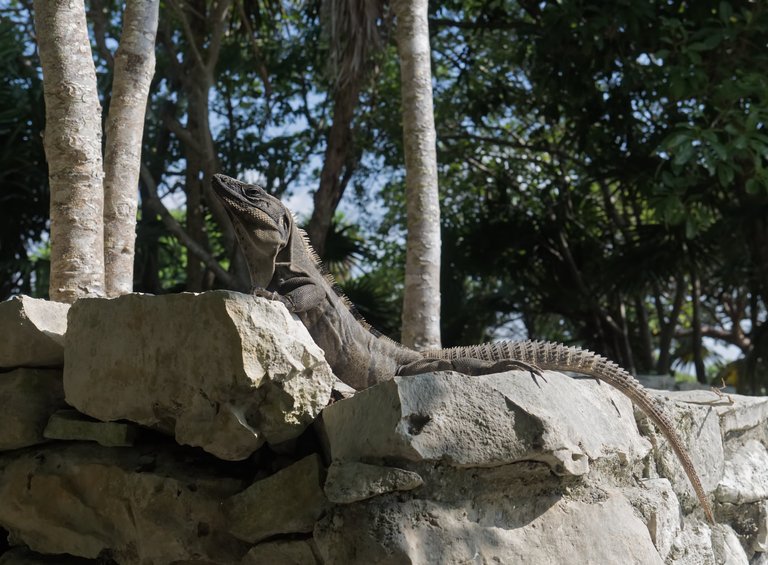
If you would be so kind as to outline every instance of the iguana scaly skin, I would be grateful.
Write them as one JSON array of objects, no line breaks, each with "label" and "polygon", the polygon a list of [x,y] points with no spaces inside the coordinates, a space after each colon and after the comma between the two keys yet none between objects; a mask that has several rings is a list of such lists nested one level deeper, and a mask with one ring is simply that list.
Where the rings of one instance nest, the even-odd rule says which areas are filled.
[{"label": "iguana scaly skin", "polygon": [[224,175],[214,175],[211,185],[230,216],[247,262],[255,294],[279,301],[299,317],[316,343],[323,349],[327,360],[337,377],[357,391],[400,375],[412,375],[434,371],[452,370],[469,375],[489,374],[515,369],[522,369],[540,377],[540,370],[568,371],[591,376],[607,383],[622,392],[655,423],[672,446],[693,486],[708,519],[714,523],[711,507],[695,468],[671,421],[659,405],[634,377],[614,363],[591,352],[559,344],[531,341],[490,343],[483,345],[417,352],[381,335],[356,315],[353,307],[336,289],[330,277],[323,273],[319,260],[300,229],[296,227],[292,214],[280,201],[256,185],[244,183]]}]

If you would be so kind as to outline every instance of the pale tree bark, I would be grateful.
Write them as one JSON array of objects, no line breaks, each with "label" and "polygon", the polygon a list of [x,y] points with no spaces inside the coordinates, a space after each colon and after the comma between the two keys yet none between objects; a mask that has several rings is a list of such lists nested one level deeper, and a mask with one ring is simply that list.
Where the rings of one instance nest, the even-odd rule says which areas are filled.
[{"label": "pale tree bark", "polygon": [[44,144],[48,164],[51,199],[50,217],[51,267],[49,292],[51,300],[71,303],[83,296],[104,296],[103,197],[101,143],[101,110],[83,0],[66,1],[34,0],[34,20],[43,75],[46,121]]},{"label": "pale tree bark", "polygon": [[427,11],[427,0],[393,0],[392,5],[397,21],[396,36],[401,71],[402,113],[406,167],[407,237],[405,283],[402,325],[402,339],[404,344],[419,349],[440,348],[440,220],[436,157],[436,136],[434,124]]},{"label": "pale tree bark", "polygon": [[158,22],[159,0],[133,0],[126,3],[120,42],[115,58],[111,101],[106,126],[104,197],[105,282],[107,296],[116,296],[133,292],[133,280],[136,218],[138,199],[138,184],[146,104],[155,65],[155,40]]}]

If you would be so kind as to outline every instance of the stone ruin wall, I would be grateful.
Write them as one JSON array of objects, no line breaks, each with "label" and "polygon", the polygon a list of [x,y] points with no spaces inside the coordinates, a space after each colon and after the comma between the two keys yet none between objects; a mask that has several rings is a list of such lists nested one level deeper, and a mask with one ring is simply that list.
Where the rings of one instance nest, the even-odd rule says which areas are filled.
[{"label": "stone ruin wall", "polygon": [[449,372],[395,379],[354,395],[335,379],[306,330],[278,304],[231,292],[218,291],[201,294],[82,299],[71,307],[21,296],[0,305],[0,564],[106,564],[593,563],[768,564],[768,399],[737,396],[722,399],[707,391],[658,392],[689,449],[714,504],[717,525],[708,524],[672,451],[648,420],[614,389],[591,380],[547,372],[546,383],[519,372],[470,378]]}]

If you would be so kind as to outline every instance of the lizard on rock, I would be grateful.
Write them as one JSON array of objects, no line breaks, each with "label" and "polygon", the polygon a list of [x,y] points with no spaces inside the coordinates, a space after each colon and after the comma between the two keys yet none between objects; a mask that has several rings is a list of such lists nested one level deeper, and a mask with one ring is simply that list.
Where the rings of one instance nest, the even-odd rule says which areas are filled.
[{"label": "lizard on rock", "polygon": [[420,352],[408,348],[380,334],[357,315],[348,300],[337,291],[331,277],[325,274],[303,231],[296,226],[292,213],[281,201],[258,186],[218,174],[213,176],[212,186],[231,219],[249,269],[254,294],[281,302],[302,321],[316,343],[323,349],[326,359],[338,378],[358,391],[400,375],[412,375],[435,371],[451,370],[468,375],[481,375],[521,369],[541,377],[541,370],[569,371],[594,377],[616,388],[625,395],[653,421],[667,439],[682,465],[710,522],[715,523],[711,506],[689,455],[669,418],[653,398],[632,375],[614,363],[592,352],[559,344],[534,341],[511,341]]}]

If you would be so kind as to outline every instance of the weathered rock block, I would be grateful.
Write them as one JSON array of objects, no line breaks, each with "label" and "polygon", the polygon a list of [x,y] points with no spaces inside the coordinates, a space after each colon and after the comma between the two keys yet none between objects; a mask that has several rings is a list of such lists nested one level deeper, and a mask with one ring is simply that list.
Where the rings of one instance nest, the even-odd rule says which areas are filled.
[{"label": "weathered rock block", "polygon": [[123,565],[162,563],[196,559],[218,563],[237,563],[249,548],[226,532],[220,508],[221,502],[242,488],[242,481],[215,473],[198,462],[195,466],[187,466],[182,458],[169,453],[152,453],[152,465],[147,464],[148,450],[105,448],[90,444],[61,444],[53,446],[29,449],[22,454],[18,452],[0,455],[0,525],[11,533],[14,543],[22,543],[39,553],[68,554],[87,558],[108,557]]},{"label": "weathered rock block", "polygon": [[645,479],[639,487],[624,490],[634,507],[638,509],[642,515],[654,544],[661,558],[666,561],[681,530],[682,523],[679,502],[668,479]]},{"label": "weathered rock block", "polygon": [[456,373],[435,373],[410,377],[399,377],[361,392],[351,398],[334,403],[324,411],[323,418],[333,460],[361,460],[373,458],[398,458],[414,461],[442,461],[458,467],[482,467],[508,464],[518,461],[540,461],[550,465],[555,473],[563,475],[583,475],[589,471],[589,461],[607,456],[618,457],[622,462],[639,460],[648,453],[649,443],[639,436],[630,402],[615,390],[591,380],[573,379],[559,373],[546,372],[546,383],[539,379],[536,383],[527,372],[511,372],[470,378]]},{"label": "weathered rock block", "polygon": [[253,547],[243,559],[240,565],[316,565],[319,564],[312,550],[310,542],[299,540],[294,541],[285,541],[267,542]]},{"label": "weathered rock block", "polygon": [[677,402],[682,402],[699,405],[713,411],[719,416],[722,435],[725,439],[733,432],[743,432],[765,423],[768,419],[768,397],[753,397],[741,395],[727,395],[719,396],[708,390],[694,390],[681,392],[668,393],[667,397]]},{"label": "weathered rock block", "polygon": [[726,461],[722,478],[715,492],[716,499],[721,502],[736,504],[741,504],[768,499],[768,450],[759,441],[749,440],[735,452],[731,458]]},{"label": "weathered rock block", "polygon": [[382,494],[398,491],[407,491],[417,488],[423,484],[423,480],[417,473],[410,471],[393,467],[366,464],[352,461],[346,462],[335,461],[329,467],[324,488],[325,494],[331,502],[345,504],[367,499]]},{"label": "weathered rock block", "polygon": [[[712,492],[717,486],[723,471],[725,460],[723,441],[718,413],[710,406],[688,401],[691,390],[684,393],[649,391],[659,396],[665,410],[675,424],[675,428],[690,456],[698,473],[705,491]],[[661,475],[669,479],[682,504],[688,509],[698,508],[699,502],[679,460],[666,440],[649,425],[650,420],[638,410],[636,413],[644,431],[655,438],[656,449],[652,451]]]},{"label": "weathered rock block", "polygon": [[314,538],[325,563],[407,564],[450,563],[631,563],[659,565],[663,563],[655,549],[645,526],[635,515],[633,508],[621,495],[612,492],[592,503],[554,498],[548,501],[522,499],[503,490],[493,493],[487,492],[482,505],[469,501],[399,500],[392,495],[374,498],[362,503],[334,507],[330,514],[318,522]]},{"label": "weathered rock block", "polygon": [[105,447],[121,447],[132,446],[139,428],[135,425],[123,422],[105,422],[95,421],[74,410],[69,409],[58,411],[51,416],[43,433],[44,437],[49,439],[94,441]]},{"label": "weathered rock block", "polygon": [[32,369],[23,368],[0,374],[0,446],[0,450],[16,449],[45,442],[43,431],[51,414],[65,405],[62,381],[62,374],[60,370]]},{"label": "weathered rock block", "polygon": [[717,565],[712,540],[712,529],[702,522],[694,522],[679,531],[674,544],[667,558],[666,563],[672,565]]},{"label": "weathered rock block", "polygon": [[64,337],[67,327],[67,315],[70,305],[24,296],[17,296],[0,303],[0,336],[4,336],[0,343],[0,368],[27,367],[60,367],[64,361]]},{"label": "weathered rock block", "polygon": [[223,507],[228,523],[229,531],[238,538],[254,544],[275,534],[303,533],[311,532],[315,523],[328,505],[322,489],[324,469],[318,455],[311,455],[267,478],[256,482],[244,491],[226,500]]},{"label": "weathered rock block", "polygon": [[725,524],[719,524],[713,529],[712,542],[716,563],[724,565],[749,565],[749,559],[739,540],[738,536],[732,528]]},{"label": "weathered rock block", "polygon": [[321,350],[314,344],[305,328],[290,316],[281,304],[225,290],[198,294],[187,293],[167,296],[128,295],[115,299],[80,299],[70,310],[64,383],[67,401],[82,412],[103,421],[126,419],[173,434],[179,443],[198,446],[225,460],[245,459],[265,442],[279,443],[298,436],[311,423],[330,398],[333,376]]}]

